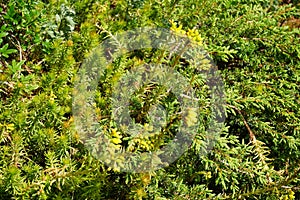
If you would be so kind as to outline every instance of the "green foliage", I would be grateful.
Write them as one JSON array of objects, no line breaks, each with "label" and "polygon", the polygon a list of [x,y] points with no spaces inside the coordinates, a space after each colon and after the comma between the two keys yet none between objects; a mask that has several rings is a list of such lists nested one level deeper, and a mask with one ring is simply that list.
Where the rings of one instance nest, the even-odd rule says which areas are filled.
[{"label": "green foliage", "polygon": [[[286,22],[293,20],[296,25],[299,19],[299,3],[282,1],[252,0],[213,0],[209,1],[197,0],[168,1],[132,0],[106,1],[102,0],[10,0],[5,3],[0,2],[0,193],[1,199],[271,199],[299,199],[300,172],[300,100],[300,37],[299,27]],[[199,119],[203,121],[190,149],[175,162],[165,168],[147,173],[124,173],[107,167],[88,152],[75,129],[74,121],[71,110],[73,85],[76,73],[83,61],[98,44],[115,33],[143,26],[160,26],[186,35],[203,46],[217,65],[223,78],[226,95],[226,122],[216,144],[208,154],[200,156],[201,150],[209,145],[203,139],[210,112],[205,82],[193,67],[174,57],[170,60],[168,52],[143,50],[122,56],[111,65],[99,86],[95,99],[97,105],[96,114],[115,148],[123,147],[132,152],[147,152],[165,145],[173,136],[178,125],[177,112],[181,112],[173,95],[167,94],[164,88],[148,85],[136,92],[131,101],[132,117],[140,123],[141,127],[150,132],[156,124],[148,124],[147,107],[153,100],[174,113],[174,118],[168,130],[162,133],[155,133],[151,136],[132,138],[122,130],[116,129],[112,119],[104,117],[111,114],[109,110],[112,89],[122,75],[135,66],[151,62],[164,63],[173,67],[190,80],[193,87],[202,88],[197,95],[201,102]],[[190,111],[185,117],[186,123],[192,123],[195,119],[195,111]]]},{"label": "green foliage", "polygon": [[[10,56],[8,55],[16,52],[18,51],[14,49],[8,49],[8,45],[10,44],[7,43],[0,48],[1,57],[9,58],[8,57]],[[0,45],[2,44],[3,40],[2,38],[8,35],[8,33],[6,32],[1,32],[0,35]]]},{"label": "green foliage", "polygon": [[73,18],[75,15],[75,11],[74,11],[68,7],[63,4],[62,4],[59,11],[58,10],[58,14],[55,15],[55,23],[49,22],[49,23],[44,25],[44,28],[47,29],[47,33],[53,38],[63,37],[67,38],[70,33],[74,30],[75,26],[75,21],[74,23]]}]

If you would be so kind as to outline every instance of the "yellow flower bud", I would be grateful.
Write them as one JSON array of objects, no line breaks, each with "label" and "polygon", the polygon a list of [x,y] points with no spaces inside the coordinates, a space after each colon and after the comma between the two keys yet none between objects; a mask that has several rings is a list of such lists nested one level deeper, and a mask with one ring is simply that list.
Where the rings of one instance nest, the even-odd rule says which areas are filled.
[{"label": "yellow flower bud", "polygon": [[111,142],[115,144],[119,144],[122,143],[122,140],[118,138],[115,138],[111,139]]}]

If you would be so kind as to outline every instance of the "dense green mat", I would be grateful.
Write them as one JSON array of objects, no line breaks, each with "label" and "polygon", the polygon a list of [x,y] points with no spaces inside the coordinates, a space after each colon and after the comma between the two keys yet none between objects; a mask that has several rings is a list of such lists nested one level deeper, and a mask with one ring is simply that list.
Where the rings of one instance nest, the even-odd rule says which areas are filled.
[{"label": "dense green mat", "polygon": [[[188,199],[300,199],[300,30],[300,5],[298,1],[236,0],[91,0],[9,0],[0,2],[0,199]],[[119,32],[145,26],[160,27],[174,30],[183,34],[193,34],[192,39],[202,45],[216,64],[223,79],[226,101],[223,106],[226,110],[226,121],[215,145],[207,154],[201,154],[201,149],[209,144],[202,141],[207,127],[208,117],[204,117],[194,140],[188,151],[168,167],[144,173],[126,173],[107,166],[88,151],[75,127],[72,105],[73,91],[76,74],[85,58],[89,57],[91,51],[104,40]],[[131,67],[157,59],[171,66],[190,80],[193,87],[202,88],[204,83],[192,66],[175,58],[175,65],[163,51],[145,49],[123,56],[114,62],[100,84],[95,100],[97,108],[95,111],[106,133],[115,145],[122,145],[126,150],[138,153],[150,151],[166,144],[172,137],[178,123],[176,119],[166,133],[166,138],[158,136],[148,138],[138,137],[131,143],[127,141],[128,135],[117,129],[111,119],[102,117],[111,114],[109,110],[111,89],[119,76]],[[142,99],[151,102],[145,96],[155,97],[156,90],[138,92],[133,99],[133,111],[143,110]],[[203,99],[200,116],[209,116],[210,112],[209,102],[206,95],[207,91],[203,90],[197,93],[199,99]],[[157,100],[175,112],[178,107],[173,97],[169,95]],[[148,126],[145,112],[133,112],[132,116],[144,126]],[[187,124],[194,120],[195,115],[192,111],[185,119]]]}]

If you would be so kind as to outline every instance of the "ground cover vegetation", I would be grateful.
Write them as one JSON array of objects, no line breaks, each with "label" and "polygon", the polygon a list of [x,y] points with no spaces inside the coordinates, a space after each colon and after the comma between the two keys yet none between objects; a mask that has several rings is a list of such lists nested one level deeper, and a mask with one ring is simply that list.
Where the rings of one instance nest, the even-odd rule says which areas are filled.
[{"label": "ground cover vegetation", "polygon": [[[300,41],[300,6],[299,1],[265,0],[113,0],[9,0],[0,2],[0,199],[271,199],[300,199]],[[206,144],[203,138],[207,125],[204,117],[192,145],[187,152],[172,164],[162,169],[145,173],[125,173],[105,166],[102,161],[93,157],[85,147],[75,129],[72,107],[72,95],[75,76],[83,61],[98,44],[115,33],[145,26],[162,27],[187,36],[205,49],[216,64],[223,79],[226,98],[224,105],[226,116],[225,125],[212,150],[205,155],[199,153]],[[123,147],[132,152],[145,152],[163,146],[170,140],[178,124],[175,118],[169,129],[164,131],[166,138],[157,133],[150,137],[141,137],[131,138],[113,124],[112,120],[104,117],[111,114],[108,108],[110,104],[109,98],[112,86],[126,70],[140,64],[158,60],[173,67],[190,80],[193,87],[204,88],[204,82],[195,72],[193,67],[181,60],[169,60],[168,52],[152,51],[146,49],[124,55],[113,64],[100,84],[95,99],[97,106],[96,113],[107,134],[115,148]],[[147,105],[154,99],[175,113],[179,108],[175,98],[160,87],[152,87],[148,86],[136,93],[132,100],[132,117],[144,127],[151,129],[147,116]],[[208,116],[210,109],[205,89],[197,94],[202,104],[200,116]],[[192,124],[195,120],[195,114],[192,110],[184,119],[186,124]]]}]

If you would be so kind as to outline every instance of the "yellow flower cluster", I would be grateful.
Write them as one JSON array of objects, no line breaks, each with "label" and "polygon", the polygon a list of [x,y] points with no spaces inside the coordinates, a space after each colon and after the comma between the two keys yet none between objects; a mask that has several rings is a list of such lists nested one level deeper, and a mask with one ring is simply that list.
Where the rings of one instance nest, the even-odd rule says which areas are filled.
[{"label": "yellow flower cluster", "polygon": [[197,43],[199,45],[203,45],[203,40],[198,30],[194,29],[189,29],[186,31],[182,29],[182,25],[180,23],[179,27],[178,24],[176,22],[172,21],[170,21],[171,25],[171,26],[170,30],[176,33],[177,34],[181,35],[185,35],[193,41]]},{"label": "yellow flower cluster", "polygon": [[139,137],[141,138],[137,138],[133,139],[131,144],[129,145],[128,150],[132,152],[133,151],[137,148],[141,149],[139,150],[149,151],[153,150],[154,146],[153,142],[150,138],[146,137]]},{"label": "yellow flower cluster", "polygon": [[115,144],[116,145],[120,144],[121,142],[122,144],[122,139],[121,141],[122,135],[121,137],[120,132],[117,131],[117,129],[112,129],[111,133],[112,134],[110,135],[114,137],[111,139],[111,142]]},{"label": "yellow flower cluster", "polygon": [[193,29],[189,29],[186,34],[187,34],[187,35],[190,39],[194,41],[198,44],[202,44],[201,45],[203,44],[203,39],[201,37],[200,32],[199,34],[198,30]]},{"label": "yellow flower cluster", "polygon": [[177,28],[177,23],[173,21],[169,21],[171,22],[171,26],[170,30],[175,32],[176,33],[181,35],[185,35],[186,33],[186,31],[182,30],[182,25],[179,25]]},{"label": "yellow flower cluster", "polygon": [[111,137],[110,142],[111,142],[108,147],[107,152],[109,152],[109,155],[105,161],[105,163],[110,164],[111,167],[108,168],[108,170],[112,170],[115,172],[120,172],[121,168],[123,168],[125,159],[124,156],[118,154],[119,150],[123,147],[120,144],[123,142],[121,133],[114,128],[112,130],[111,128],[110,135]]}]

